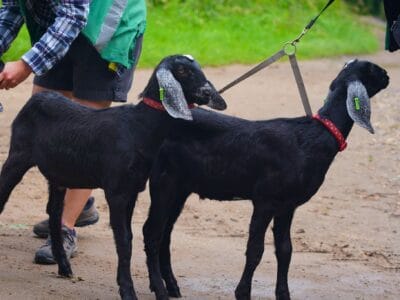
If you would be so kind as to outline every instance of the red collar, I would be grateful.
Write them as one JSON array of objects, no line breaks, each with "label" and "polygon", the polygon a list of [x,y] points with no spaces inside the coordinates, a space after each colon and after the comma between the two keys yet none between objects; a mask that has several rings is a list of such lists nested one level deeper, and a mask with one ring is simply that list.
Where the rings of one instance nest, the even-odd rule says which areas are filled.
[{"label": "red collar", "polygon": [[330,133],[334,136],[338,143],[339,147],[339,151],[343,151],[347,146],[347,143],[344,137],[340,131],[335,125],[333,122],[328,119],[323,119],[319,114],[315,114],[312,118],[317,120],[327,128]]},{"label": "red collar", "polygon": [[[147,97],[143,98],[142,102],[152,108],[157,109],[155,110],[165,111],[165,109],[161,102],[152,99],[150,98],[145,98]],[[192,109],[196,106],[193,104],[188,104],[189,109]]]}]

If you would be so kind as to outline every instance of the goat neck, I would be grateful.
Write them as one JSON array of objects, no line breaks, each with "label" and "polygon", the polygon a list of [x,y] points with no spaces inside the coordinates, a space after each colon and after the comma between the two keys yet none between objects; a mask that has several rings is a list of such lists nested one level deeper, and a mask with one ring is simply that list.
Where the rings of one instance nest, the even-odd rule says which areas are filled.
[{"label": "goat neck", "polygon": [[[341,133],[345,139],[346,139],[350,132],[354,123],[348,114],[346,106],[346,102],[347,92],[345,88],[340,88],[330,91],[328,95],[325,103],[323,107],[318,111],[319,115],[323,118],[328,119],[334,124]],[[332,134],[330,133],[327,131],[328,134]]]},{"label": "goat neck", "polygon": [[139,102],[138,106],[147,111],[154,111],[155,114],[160,114],[160,112],[165,115],[165,110],[161,102],[160,97],[160,90],[159,85],[156,78],[154,74],[153,74],[149,80],[148,84],[145,88],[144,91],[138,96],[143,100]]},{"label": "goat neck", "polygon": [[165,110],[162,105],[160,98],[160,90],[159,85],[156,78],[154,74],[153,74],[144,90],[139,96],[142,100],[139,104],[140,105],[146,104],[148,107],[159,111],[165,111]]}]

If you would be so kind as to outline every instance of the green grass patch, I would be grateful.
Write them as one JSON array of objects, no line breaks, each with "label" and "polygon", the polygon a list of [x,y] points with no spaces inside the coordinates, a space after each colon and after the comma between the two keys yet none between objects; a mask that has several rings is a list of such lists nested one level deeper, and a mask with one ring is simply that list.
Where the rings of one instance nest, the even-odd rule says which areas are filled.
[{"label": "green grass patch", "polygon": [[[225,64],[240,63],[248,64],[257,62],[269,56],[280,49],[284,44],[298,36],[304,27],[319,11],[326,4],[326,0],[314,1],[282,1],[276,0],[240,1],[204,1],[188,0],[183,2],[175,0],[171,0],[163,5],[150,6],[148,13],[148,26],[140,66],[153,66],[160,59],[166,55],[173,53],[190,53],[203,64],[216,66]],[[314,26],[298,45],[298,56],[303,59],[351,54],[370,53],[380,48],[377,38],[373,35],[371,26],[361,23],[358,16],[350,12],[349,8],[341,2],[335,2],[320,18]]]},{"label": "green grass patch", "polygon": [[[303,28],[319,11],[326,4],[326,0],[307,0],[303,1],[291,0],[282,1],[278,0],[185,0],[148,0],[148,25],[144,41],[144,45],[139,67],[154,67],[163,56],[178,53],[187,53],[192,55],[204,65],[210,65],[215,66],[236,63],[251,64],[261,61],[281,48],[285,42],[290,41],[299,35]],[[336,1],[320,18],[314,26],[298,45],[298,54],[301,59],[306,59],[342,55],[352,55],[375,52],[380,48],[379,42],[372,32],[372,27],[360,21],[358,16],[351,12],[348,6],[341,1]],[[3,58],[6,60],[18,58],[29,46],[29,40],[26,31],[23,30],[15,43]]]},{"label": "green grass patch", "polygon": [[10,48],[9,49],[1,58],[2,60],[7,61],[19,59],[29,48],[30,46],[30,41],[29,37],[28,32],[25,26],[23,26],[19,33],[19,34],[16,40],[12,43]]}]

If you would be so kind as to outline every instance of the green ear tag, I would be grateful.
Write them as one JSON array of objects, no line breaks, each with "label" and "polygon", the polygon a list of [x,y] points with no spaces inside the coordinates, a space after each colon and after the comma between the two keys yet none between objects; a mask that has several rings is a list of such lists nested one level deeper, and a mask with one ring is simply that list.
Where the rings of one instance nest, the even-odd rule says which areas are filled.
[{"label": "green ear tag", "polygon": [[161,87],[159,88],[160,100],[163,101],[164,99],[164,94],[165,90]]},{"label": "green ear tag", "polygon": [[360,101],[358,97],[355,97],[354,100],[355,109],[358,110],[360,110]]}]

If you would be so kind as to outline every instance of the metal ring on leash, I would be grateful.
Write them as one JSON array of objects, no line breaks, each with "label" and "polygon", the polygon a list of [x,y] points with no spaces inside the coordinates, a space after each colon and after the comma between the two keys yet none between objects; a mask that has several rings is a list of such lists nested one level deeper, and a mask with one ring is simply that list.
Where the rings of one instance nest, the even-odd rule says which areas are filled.
[{"label": "metal ring on leash", "polygon": [[296,46],[294,42],[287,42],[286,44],[285,42],[283,49],[284,53],[288,56],[293,55],[295,54],[297,50]]}]

